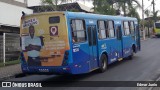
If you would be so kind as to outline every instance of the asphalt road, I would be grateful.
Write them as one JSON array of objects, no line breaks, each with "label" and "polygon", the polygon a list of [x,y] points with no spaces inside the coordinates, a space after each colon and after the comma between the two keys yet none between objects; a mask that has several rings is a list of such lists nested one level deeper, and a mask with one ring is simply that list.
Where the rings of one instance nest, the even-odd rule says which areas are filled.
[{"label": "asphalt road", "polygon": [[[136,53],[133,59],[134,60],[124,60],[110,65],[107,71],[103,73],[99,73],[96,71],[92,72],[88,74],[79,75],[71,76],[66,76],[48,75],[33,75],[19,78],[15,78],[8,80],[15,81],[65,81],[69,80],[80,81],[152,81],[150,80],[154,81],[160,77],[160,38],[155,38],[151,39],[147,39],[149,40],[142,41],[142,49],[140,52]],[[105,90],[142,90],[147,88],[123,87],[117,87],[119,88],[111,87],[53,87],[51,88],[40,88],[38,89],[48,90],[52,89],[53,90]],[[17,90],[25,90],[28,88],[12,88],[12,90],[14,89]],[[0,89],[2,89],[1,87]],[[7,89],[9,89],[8,87]]]}]

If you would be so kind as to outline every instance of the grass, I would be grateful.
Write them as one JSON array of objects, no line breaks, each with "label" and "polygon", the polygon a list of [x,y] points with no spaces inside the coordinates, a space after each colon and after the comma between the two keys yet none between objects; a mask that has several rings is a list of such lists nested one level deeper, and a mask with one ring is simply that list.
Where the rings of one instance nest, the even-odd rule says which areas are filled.
[{"label": "grass", "polygon": [[[12,65],[20,63],[20,60],[11,60],[13,61],[9,61],[5,63],[5,67],[6,66]],[[0,67],[3,67],[4,66],[3,62],[0,62]]]}]

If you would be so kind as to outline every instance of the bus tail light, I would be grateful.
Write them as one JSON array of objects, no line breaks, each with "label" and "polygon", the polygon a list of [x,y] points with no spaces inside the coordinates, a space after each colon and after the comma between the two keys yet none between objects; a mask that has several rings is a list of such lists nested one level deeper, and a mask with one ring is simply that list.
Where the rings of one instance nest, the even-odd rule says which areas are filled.
[{"label": "bus tail light", "polygon": [[69,53],[67,50],[64,55],[63,64],[62,65],[64,66],[68,65],[68,61]]}]

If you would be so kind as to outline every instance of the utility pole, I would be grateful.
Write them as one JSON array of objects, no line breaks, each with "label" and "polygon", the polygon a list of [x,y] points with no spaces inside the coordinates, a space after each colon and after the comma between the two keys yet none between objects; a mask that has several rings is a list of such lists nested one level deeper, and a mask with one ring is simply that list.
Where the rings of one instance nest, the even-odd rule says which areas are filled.
[{"label": "utility pole", "polygon": [[143,40],[145,40],[145,35],[144,22],[144,4],[143,0],[142,1],[142,26],[143,36]]},{"label": "utility pole", "polygon": [[154,22],[156,22],[155,9],[155,0],[152,1],[153,6],[153,10]]},{"label": "utility pole", "polygon": [[155,25],[154,25],[156,21],[155,10],[155,0],[152,1],[153,7],[153,17],[154,21],[153,26],[153,33],[154,31]]}]

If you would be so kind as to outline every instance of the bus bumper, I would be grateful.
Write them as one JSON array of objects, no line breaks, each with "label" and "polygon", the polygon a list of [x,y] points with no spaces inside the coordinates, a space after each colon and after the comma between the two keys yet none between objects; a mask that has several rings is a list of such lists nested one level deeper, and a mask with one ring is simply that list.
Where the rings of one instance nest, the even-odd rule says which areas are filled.
[{"label": "bus bumper", "polygon": [[83,63],[79,64],[75,64],[64,66],[33,66],[21,65],[22,72],[28,74],[44,74],[42,75],[51,74],[79,74],[86,73],[90,72],[88,65],[86,65]]},{"label": "bus bumper", "polygon": [[22,70],[23,73],[30,74],[40,74],[44,75],[49,74],[72,74],[71,71],[71,70],[69,66],[65,66],[61,67],[63,66],[59,67],[50,67],[52,66],[48,67],[49,66],[44,67],[43,65],[43,67],[39,66],[41,67],[35,66],[28,66],[30,67],[26,66],[21,66]]}]

